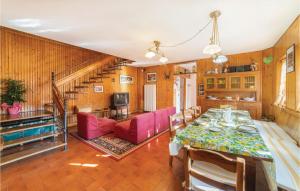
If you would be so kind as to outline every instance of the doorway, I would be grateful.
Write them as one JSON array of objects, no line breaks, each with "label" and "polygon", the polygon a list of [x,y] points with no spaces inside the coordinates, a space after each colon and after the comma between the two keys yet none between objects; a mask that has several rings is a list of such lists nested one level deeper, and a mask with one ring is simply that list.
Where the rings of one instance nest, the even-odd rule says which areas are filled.
[{"label": "doorway", "polygon": [[176,112],[180,112],[184,109],[192,107],[197,105],[197,81],[196,68],[196,64],[197,63],[193,62],[191,63],[181,64],[177,65],[175,69],[174,88],[174,106],[176,106]]}]

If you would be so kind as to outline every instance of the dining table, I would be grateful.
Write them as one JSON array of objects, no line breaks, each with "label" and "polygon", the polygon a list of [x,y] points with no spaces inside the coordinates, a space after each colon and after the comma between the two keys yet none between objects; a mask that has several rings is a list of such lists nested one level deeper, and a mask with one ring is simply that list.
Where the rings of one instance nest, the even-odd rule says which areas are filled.
[{"label": "dining table", "polygon": [[[190,123],[184,128],[177,131],[174,139],[170,142],[169,147],[170,155],[177,155],[184,145],[189,145],[195,148],[211,150],[218,152],[230,157],[241,157],[245,159],[246,163],[246,176],[245,178],[247,191],[257,191],[266,190],[277,191],[275,164],[273,160],[272,154],[264,142],[256,125],[254,120],[251,117],[248,111],[228,109],[211,108],[206,112],[201,115],[201,116]],[[263,173],[263,178],[257,177],[262,175]],[[267,183],[263,186],[261,183]]]}]

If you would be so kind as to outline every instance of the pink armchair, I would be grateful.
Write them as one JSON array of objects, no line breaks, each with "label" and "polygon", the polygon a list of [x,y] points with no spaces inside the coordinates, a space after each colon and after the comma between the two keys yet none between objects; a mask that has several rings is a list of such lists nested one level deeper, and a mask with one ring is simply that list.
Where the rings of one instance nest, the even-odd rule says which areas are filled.
[{"label": "pink armchair", "polygon": [[83,138],[86,139],[92,139],[109,133],[113,131],[116,124],[116,121],[111,119],[105,118],[97,118],[94,114],[90,113],[79,112],[77,115],[77,123],[78,135]]},{"label": "pink armchair", "polygon": [[153,136],[154,136],[154,113],[150,112],[152,113],[146,113],[139,115],[136,116],[130,120],[125,121],[117,124],[114,131],[116,137],[127,140],[132,143],[134,144],[138,144]]}]

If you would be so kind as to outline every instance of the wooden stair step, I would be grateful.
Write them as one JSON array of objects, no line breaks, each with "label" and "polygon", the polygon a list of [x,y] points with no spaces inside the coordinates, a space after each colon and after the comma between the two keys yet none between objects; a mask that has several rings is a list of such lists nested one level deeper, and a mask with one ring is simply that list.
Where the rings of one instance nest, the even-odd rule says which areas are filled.
[{"label": "wooden stair step", "polygon": [[66,91],[65,94],[87,94],[88,92],[74,91]]},{"label": "wooden stair step", "polygon": [[97,73],[97,76],[101,76],[101,78],[109,78],[111,77],[107,76],[108,74]]},{"label": "wooden stair step", "polygon": [[75,89],[80,89],[89,88],[89,86],[80,85],[78,86],[74,86]]},{"label": "wooden stair step", "polygon": [[45,102],[44,107],[52,107],[53,105],[53,103],[46,103]]},{"label": "wooden stair step", "polygon": [[78,94],[80,92],[76,91],[66,91],[63,93],[68,94]]},{"label": "wooden stair step", "polygon": [[48,122],[46,123],[42,123],[38,124],[28,125],[18,127],[10,128],[1,128],[0,136],[1,135],[8,134],[22,131],[27,130],[34,129],[42,127],[51,126],[56,124],[53,122]]},{"label": "wooden stair step", "polygon": [[84,81],[80,83],[86,84],[90,84],[95,82],[88,81]]},{"label": "wooden stair step", "polygon": [[67,97],[63,97],[67,100],[76,100],[78,98],[72,97],[74,98]]},{"label": "wooden stair step", "polygon": [[54,142],[50,142],[38,145],[37,147],[37,145],[28,149],[25,149],[21,151],[11,154],[4,156],[2,154],[1,158],[0,162],[1,160],[0,166],[2,166],[19,160],[33,156],[38,154],[65,146],[67,144],[60,141],[56,141]]},{"label": "wooden stair step", "polygon": [[10,141],[4,142],[2,146],[1,144],[1,150],[3,150],[3,149],[15,146],[20,145],[34,141],[40,140],[52,137],[58,136],[60,134],[58,133],[48,132],[50,133],[45,133],[38,135],[30,136],[14,140]]},{"label": "wooden stair step", "polygon": [[100,79],[104,78],[102,76],[98,76],[96,77],[90,77],[91,80]]}]

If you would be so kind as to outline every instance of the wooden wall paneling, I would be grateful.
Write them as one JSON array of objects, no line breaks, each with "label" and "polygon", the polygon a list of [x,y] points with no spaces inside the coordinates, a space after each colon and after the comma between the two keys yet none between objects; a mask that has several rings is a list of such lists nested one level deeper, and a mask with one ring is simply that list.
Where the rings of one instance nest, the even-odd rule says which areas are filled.
[{"label": "wooden wall paneling", "polygon": [[[174,76],[173,78],[174,70],[174,65],[172,64],[167,64],[165,65],[153,66],[145,68],[143,77],[144,81],[144,84],[139,86],[141,87],[142,86],[147,83],[146,77],[147,73],[151,73],[153,72],[157,73],[157,79],[156,83],[157,93],[157,109],[173,106],[173,94]],[[169,79],[166,79],[165,74],[170,74]]]},{"label": "wooden wall paneling", "polygon": [[[274,97],[275,90],[274,92],[275,86],[275,84],[273,80],[276,75],[274,72],[275,62],[274,61],[269,64],[262,64],[262,99],[263,115],[266,116],[274,115],[273,108],[272,106],[274,102],[273,102],[275,95]],[[272,55],[274,55],[274,49],[272,48],[270,48],[263,51],[263,58]]]},{"label": "wooden wall paneling", "polygon": [[[98,52],[66,44],[52,40],[11,29],[4,27],[0,27],[1,50],[0,79],[12,78],[13,79],[23,80],[27,88],[26,99],[26,103],[23,104],[23,111],[42,109],[45,103],[51,103],[51,72],[60,73],[71,68],[73,66],[94,58],[103,57],[108,55]],[[130,108],[133,113],[137,107],[137,97],[136,93],[137,83],[137,69],[133,67],[125,67],[123,71],[126,74],[132,75],[135,79],[133,84],[120,86],[119,81],[119,72],[114,76],[115,80],[113,84],[111,79],[105,79],[103,84],[104,88],[104,93],[94,93],[92,87],[88,87],[88,94],[83,94],[78,96],[79,100],[70,100],[69,108],[72,109],[76,105],[85,105],[89,103],[96,108],[108,107],[110,102],[110,95],[115,91],[129,91],[131,95],[130,98]],[[68,84],[63,85],[60,89],[62,92],[73,88],[77,81],[76,80]],[[87,79],[89,76],[85,76]]]},{"label": "wooden wall paneling", "polygon": [[[300,105],[300,43],[300,15],[295,20],[289,27],[274,46],[274,66],[273,73],[276,75],[273,75],[272,79],[275,87],[272,92],[273,96],[272,102],[274,102],[276,98],[279,87],[280,79],[280,59],[284,58],[287,48],[294,44],[296,45],[296,62],[295,64],[296,68],[295,72],[288,73],[286,81],[286,105],[287,109],[278,108],[277,106],[268,106],[273,108],[274,113],[276,122],[292,137],[300,144],[300,122],[299,111],[296,111],[298,105]],[[265,76],[262,81],[266,80]]]}]

